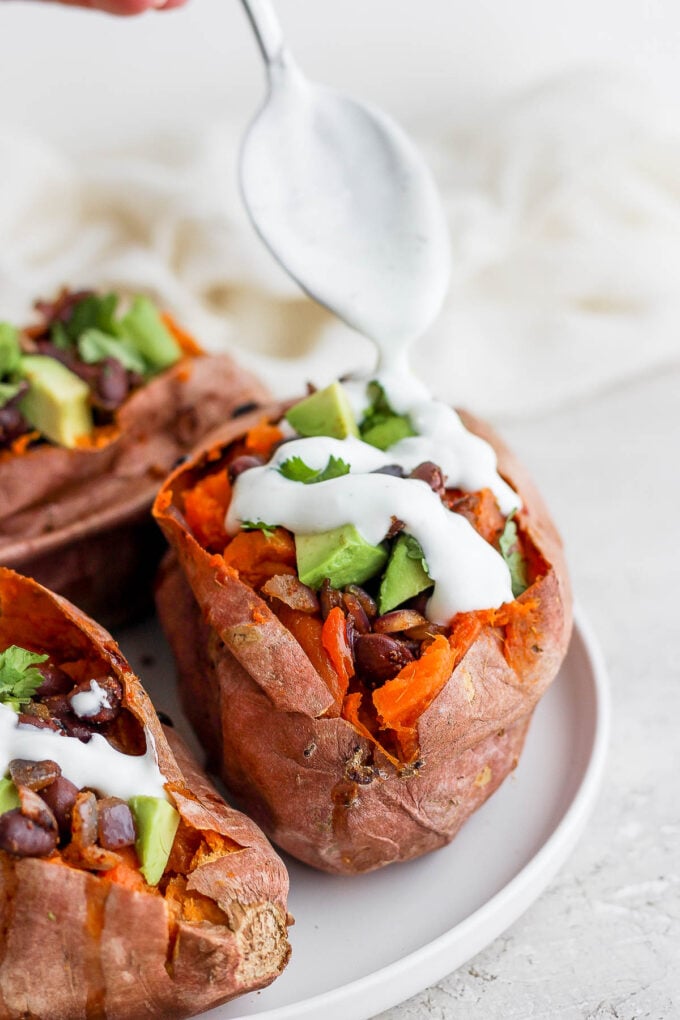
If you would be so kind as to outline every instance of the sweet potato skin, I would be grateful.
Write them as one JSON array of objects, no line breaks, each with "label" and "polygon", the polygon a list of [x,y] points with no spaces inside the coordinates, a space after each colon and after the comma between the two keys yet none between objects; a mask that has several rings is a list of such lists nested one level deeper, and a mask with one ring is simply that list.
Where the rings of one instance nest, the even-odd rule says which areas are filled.
[{"label": "sweet potato skin", "polygon": [[125,689],[124,705],[152,735],[173,802],[187,827],[224,836],[230,851],[204,860],[188,874],[187,890],[212,899],[224,916],[224,922],[173,920],[171,908],[157,891],[134,891],[92,873],[68,867],[57,858],[18,859],[0,850],[0,1020],[47,1016],[52,1020],[105,1017],[109,1020],[134,1020],[138,1017],[186,1018],[246,991],[268,985],[284,968],[290,953],[286,932],[287,872],[263,835],[251,821],[224,803],[201,772],[174,731],[161,726],[148,698],[109,634],[64,600],[11,571],[0,568],[0,645],[40,642],[46,651],[90,658],[118,677]]},{"label": "sweet potato skin", "polygon": [[268,394],[255,378],[240,368],[227,355],[186,357],[130,396],[121,407],[110,435],[98,446],[70,450],[48,445],[35,447],[20,455],[0,454],[0,563],[31,575],[47,587],[62,594],[108,626],[121,625],[152,607],[152,580],[165,547],[148,513],[161,481],[174,464],[238,406],[268,400]]},{"label": "sweet potato skin", "polygon": [[[401,768],[344,719],[327,715],[333,699],[308,680],[311,664],[296,641],[289,647],[278,632],[285,630],[263,601],[197,544],[181,515],[181,492],[201,470],[201,453],[171,476],[158,498],[154,511],[173,549],[174,559],[166,563],[157,592],[158,612],[176,656],[187,712],[230,789],[276,844],[310,865],[330,872],[357,873],[418,856],[450,841],[468,816],[490,796],[517,763],[535,705],[559,669],[571,632],[571,596],[561,543],[545,507],[523,468],[486,425],[464,414],[465,425],[491,442],[497,452],[500,472],[523,496],[520,524],[546,563],[542,574],[519,600],[535,606],[531,616],[531,641],[518,650],[508,647],[502,627],[486,625],[455,667],[449,681],[417,721],[420,761]],[[209,726],[196,704],[202,682],[211,706]],[[248,423],[224,429],[222,441],[235,438]],[[276,641],[276,661],[259,649]],[[213,721],[219,704],[221,730]],[[186,619],[192,620],[188,631],[182,630]]]}]

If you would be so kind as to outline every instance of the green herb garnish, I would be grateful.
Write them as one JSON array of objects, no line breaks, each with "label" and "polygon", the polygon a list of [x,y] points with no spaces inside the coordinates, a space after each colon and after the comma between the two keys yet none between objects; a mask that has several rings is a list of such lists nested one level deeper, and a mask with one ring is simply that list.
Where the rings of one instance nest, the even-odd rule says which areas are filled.
[{"label": "green herb garnish", "polygon": [[279,472],[287,479],[305,484],[312,484],[344,476],[350,472],[350,465],[342,460],[331,455],[325,468],[319,471],[310,467],[298,456],[291,457],[280,465]]},{"label": "green herb garnish", "polygon": [[48,655],[34,653],[13,644],[0,654],[0,703],[4,703],[18,713],[21,706],[29,702],[43,682],[44,678],[41,672],[34,667],[48,659]]},{"label": "green herb garnish", "polygon": [[10,324],[5,322],[0,322],[0,379],[13,375],[20,368],[21,354],[18,330]]},{"label": "green herb garnish", "polygon": [[270,525],[260,521],[242,521],[241,526],[244,531],[260,530],[268,538],[272,537],[276,529],[277,525]]},{"label": "green herb garnish", "polygon": [[65,322],[59,321],[54,322],[51,327],[51,340],[59,349],[66,349],[70,346],[74,346],[82,334],[91,329],[95,329],[112,336],[117,335],[117,324],[115,318],[115,314],[118,302],[118,296],[113,293],[101,296],[93,294],[85,296],[74,305],[69,316]]},{"label": "green herb garnish", "polygon": [[401,532],[401,539],[406,549],[406,553],[409,559],[419,560],[424,572],[429,575],[427,563],[420,543],[411,535]]},{"label": "green herb garnish", "polygon": [[108,358],[113,358],[119,361],[125,369],[143,375],[147,370],[147,366],[144,360],[128,340],[115,338],[95,328],[89,328],[78,338],[77,345],[80,358],[87,364],[93,364]]},{"label": "green herb garnish", "polygon": [[164,323],[156,306],[146,297],[138,296],[133,299],[130,309],[121,319],[116,317],[119,297],[114,293],[103,295],[87,295],[75,304],[66,320],[52,323],[50,332],[52,343],[61,350],[76,350],[80,358],[87,364],[94,364],[108,357],[115,358],[128,370],[148,377],[175,363],[182,355],[180,347]]},{"label": "green herb garnish", "polygon": [[516,510],[513,510],[507,518],[503,532],[499,539],[500,552],[510,572],[513,596],[517,599],[529,586],[526,561],[519,548],[517,528],[514,518]]}]

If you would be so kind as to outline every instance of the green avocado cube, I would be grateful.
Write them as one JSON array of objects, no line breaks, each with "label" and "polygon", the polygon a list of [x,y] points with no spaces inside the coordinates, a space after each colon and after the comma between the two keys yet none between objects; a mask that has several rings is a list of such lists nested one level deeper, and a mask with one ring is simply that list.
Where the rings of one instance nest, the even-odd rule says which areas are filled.
[{"label": "green avocado cube", "polygon": [[85,382],[54,358],[40,355],[26,355],[21,360],[20,372],[29,384],[29,390],[19,403],[20,410],[28,422],[54,443],[69,448],[75,447],[78,441],[92,432],[93,422],[90,406],[90,390]]},{"label": "green avocado cube", "polygon": [[395,415],[382,420],[364,430],[361,437],[364,442],[384,451],[404,438],[416,435],[407,416]]},{"label": "green avocado cube", "polygon": [[419,545],[410,535],[401,534],[394,544],[379,590],[378,603],[380,615],[388,612],[431,586],[433,583],[423,565],[422,552]]},{"label": "green avocado cube", "polygon": [[167,368],[178,361],[182,355],[181,348],[172,334],[165,325],[156,306],[146,297],[138,296],[133,300],[130,310],[120,321],[118,329],[122,336],[131,341],[138,352],[153,370],[160,371]]},{"label": "green avocado cube", "polygon": [[295,535],[298,574],[301,582],[313,588],[319,588],[328,577],[333,588],[342,588],[349,584],[361,584],[378,573],[387,561],[387,552],[383,545],[374,546],[367,542],[352,524],[348,524],[332,530],[316,534]]},{"label": "green avocado cube", "polygon": [[359,436],[359,430],[346,392],[342,385],[336,381],[324,389],[318,391],[293,406],[285,416],[290,425],[303,437],[324,436],[341,439],[351,436]]},{"label": "green avocado cube", "polygon": [[20,801],[16,787],[10,778],[2,778],[0,781],[0,815],[1,815],[20,806]]},{"label": "green avocado cube", "polygon": [[140,869],[148,884],[153,886],[157,885],[163,874],[169,858],[180,819],[179,813],[169,802],[163,799],[144,795],[132,797],[128,802],[134,818],[137,836],[135,843],[135,849],[140,862]]}]

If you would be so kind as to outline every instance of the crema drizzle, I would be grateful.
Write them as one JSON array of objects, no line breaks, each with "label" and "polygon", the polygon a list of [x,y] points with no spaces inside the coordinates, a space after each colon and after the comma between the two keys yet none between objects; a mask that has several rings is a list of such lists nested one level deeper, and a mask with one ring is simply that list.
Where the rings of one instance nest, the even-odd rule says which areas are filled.
[{"label": "crema drizzle", "polygon": [[164,789],[165,780],[159,769],[153,737],[145,728],[147,747],[145,755],[127,755],[117,750],[100,734],[94,734],[88,743],[52,730],[20,723],[17,714],[7,706],[0,704],[0,777],[7,774],[10,761],[17,758],[32,761],[52,760],[59,765],[64,776],[80,788],[87,787],[104,796],[115,796],[127,801],[138,794],[167,799]]}]

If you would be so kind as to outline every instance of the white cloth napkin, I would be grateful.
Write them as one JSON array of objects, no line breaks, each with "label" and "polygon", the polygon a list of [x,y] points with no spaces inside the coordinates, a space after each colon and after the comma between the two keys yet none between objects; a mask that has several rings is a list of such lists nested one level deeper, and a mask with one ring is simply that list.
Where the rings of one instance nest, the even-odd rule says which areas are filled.
[{"label": "white cloth napkin", "polygon": [[[414,350],[413,364],[437,395],[497,419],[527,416],[680,361],[680,122],[637,82],[594,73],[550,82],[471,122],[420,139],[442,189],[453,242],[454,266],[450,291],[440,318]],[[284,275],[255,236],[241,208],[236,188],[237,131],[223,124],[199,139],[188,132],[140,147],[69,157],[35,139],[0,130],[0,318],[24,321],[36,296],[49,296],[59,285],[104,287],[152,293],[212,350],[227,349],[259,372],[278,394],[296,394],[308,378],[320,384],[351,368],[371,366],[372,347],[306,298]]]}]

